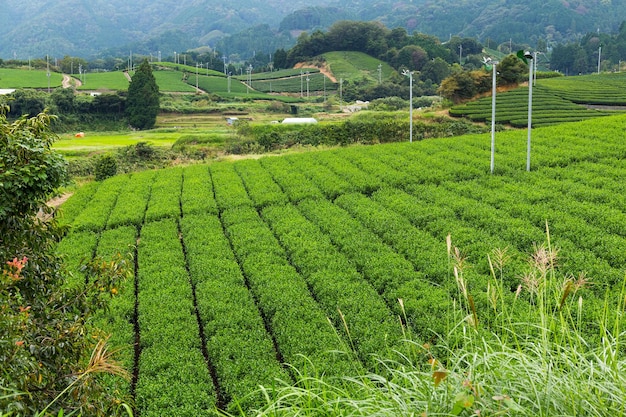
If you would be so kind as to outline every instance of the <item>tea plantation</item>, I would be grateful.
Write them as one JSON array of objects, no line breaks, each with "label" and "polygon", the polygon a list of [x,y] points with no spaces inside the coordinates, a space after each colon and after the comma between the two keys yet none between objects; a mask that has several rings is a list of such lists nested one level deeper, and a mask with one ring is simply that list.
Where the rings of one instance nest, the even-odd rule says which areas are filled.
[{"label": "tea plantation", "polygon": [[[494,279],[488,255],[505,248],[508,260],[501,272],[503,299],[521,317],[534,314],[532,293],[522,282],[530,252],[546,240],[546,223],[550,230],[551,244],[560,249],[559,273],[577,275],[584,271],[594,284],[576,295],[585,297],[581,321],[595,314],[623,279],[626,262],[625,115],[534,129],[532,133],[532,170],[526,171],[526,131],[509,131],[496,134],[495,173],[490,175],[490,135],[476,135],[398,144],[355,147],[133,173],[86,185],[61,207],[61,221],[72,226],[58,249],[73,261],[74,286],[85,282],[77,265],[79,258],[130,252],[135,262],[135,275],[112,299],[110,311],[100,313],[99,326],[112,334],[111,344],[121,349],[122,362],[135,375],[129,383],[111,379],[110,387],[131,396],[141,417],[216,415],[216,409],[253,410],[263,404],[262,394],[248,395],[259,385],[272,386],[277,378],[286,382],[295,379],[293,365],[312,374],[338,376],[378,370],[373,356],[394,357],[402,348],[406,336],[432,344],[467,313],[485,328],[497,328],[490,297]],[[454,270],[446,237],[460,250],[465,268]],[[588,344],[597,343],[598,333],[589,327]],[[458,284],[464,282],[465,298]]]}]

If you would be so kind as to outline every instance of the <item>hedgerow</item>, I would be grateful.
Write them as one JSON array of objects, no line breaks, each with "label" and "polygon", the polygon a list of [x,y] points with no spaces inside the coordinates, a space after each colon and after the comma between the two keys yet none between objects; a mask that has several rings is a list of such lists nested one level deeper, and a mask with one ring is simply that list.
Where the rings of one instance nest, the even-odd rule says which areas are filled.
[{"label": "hedgerow", "polygon": [[[134,271],[129,271],[129,275],[115,287],[110,290],[113,296],[107,309],[101,310],[95,315],[94,326],[108,337],[108,342],[113,350],[117,351],[117,359],[124,368],[134,374],[135,370],[135,351],[134,346],[136,341],[135,326],[136,319],[135,312],[136,300]],[[113,262],[121,259],[134,263],[134,257],[137,239],[137,226],[123,226],[118,228],[103,231],[99,238],[96,253],[101,262]],[[106,375],[103,382],[109,391],[127,402],[132,404],[131,390],[133,379],[112,378]]]},{"label": "hedgerow", "polygon": [[[382,119],[372,118],[368,120],[364,118],[356,118],[340,123],[326,123],[301,126],[285,125],[265,125],[251,126],[248,133],[249,137],[253,139],[267,151],[272,150],[286,148],[296,145],[310,145],[314,146],[328,145],[372,144],[409,141],[409,124],[406,120]],[[485,129],[470,123],[446,118],[438,118],[431,121],[414,121],[413,126],[413,135],[415,140],[446,137],[484,131]]]},{"label": "hedgerow", "polygon": [[[146,223],[141,230],[137,256],[138,268],[138,321],[140,332],[140,354],[136,390],[136,404],[138,412],[143,416],[159,416],[163,415],[180,416],[209,412],[215,408],[216,397],[211,377],[202,353],[197,319],[193,313],[194,309],[193,299],[183,251],[179,240],[176,219],[164,219],[156,222]],[[180,170],[173,171],[180,176]]]},{"label": "hedgerow", "polygon": [[56,215],[60,225],[70,225],[78,215],[82,212],[93,197],[97,190],[100,184],[99,182],[90,182],[81,187],[78,193],[73,193],[72,198],[67,201],[57,210]]},{"label": "hedgerow", "polygon": [[247,193],[253,202],[255,207],[262,208],[269,205],[285,203],[288,201],[286,196],[277,184],[273,180],[270,175],[260,164],[257,160],[247,160],[235,165],[235,169],[242,179]]},{"label": "hedgerow", "polygon": [[306,153],[288,158],[296,171],[300,172],[318,188],[320,189],[325,197],[331,200],[346,192],[354,191],[353,186],[340,177],[327,166],[317,159],[315,155]]},{"label": "hedgerow", "polygon": [[349,370],[354,370],[356,365],[353,360],[337,352],[345,351],[345,343],[337,335],[338,330],[331,326],[321,308],[312,296],[305,281],[296,270],[286,259],[286,254],[268,227],[252,208],[240,208],[223,212],[226,233],[230,241],[251,291],[281,350],[281,355],[288,363],[302,367],[308,367],[309,359],[315,368],[312,372],[321,374],[338,376]]},{"label": "hedgerow", "polygon": [[287,158],[263,158],[260,162],[263,167],[269,172],[273,179],[281,188],[291,202],[296,202],[308,198],[323,198],[323,194],[321,190],[305,177],[303,173],[293,170]]},{"label": "hedgerow", "polygon": [[[344,330],[344,335],[363,362],[373,369],[374,363],[370,361],[372,353],[397,349],[401,334],[397,319],[373,287],[363,280],[359,273],[331,242],[316,226],[309,222],[292,206],[273,206],[265,209],[262,214],[285,248],[293,263],[303,276],[315,298],[325,310],[325,314],[332,320],[336,328]],[[378,324],[375,330],[371,325],[372,321]]]},{"label": "hedgerow", "polygon": [[[449,294],[445,291],[439,291],[428,285],[423,285],[425,278],[403,257],[395,252],[342,209],[326,201],[304,200],[298,207],[303,214],[329,236],[333,242],[357,267],[370,284],[385,300],[388,306],[394,309],[398,315],[403,314],[397,300],[403,298],[410,324],[417,333],[427,339],[443,330],[445,325],[444,317],[449,310],[448,302]],[[413,302],[420,303],[423,298],[430,307],[428,316],[420,315],[413,307]],[[410,292],[400,292],[410,288]],[[427,294],[429,299],[424,299]]]},{"label": "hedgerow", "polygon": [[211,176],[215,195],[215,200],[219,209],[223,210],[240,206],[252,206],[253,204],[244,187],[241,179],[234,169],[233,164],[221,163],[210,165]]},{"label": "hedgerow", "polygon": [[113,228],[124,225],[129,225],[140,226],[144,220],[145,210],[148,204],[155,175],[153,171],[146,171],[132,174],[131,179],[122,189],[114,207],[108,219],[107,228]]},{"label": "hedgerow", "polygon": [[228,241],[224,236],[221,222],[217,216],[204,213],[184,217],[181,223],[181,228],[189,260],[191,278],[196,287],[198,311],[204,327],[204,332],[209,359],[215,371],[222,400],[234,409],[240,405],[243,409],[260,406],[263,402],[261,397],[246,398],[258,385],[271,386],[275,379],[287,380],[291,377],[278,361],[271,336],[265,330],[265,324],[253,297],[247,287],[246,282]]},{"label": "hedgerow", "polygon": [[130,175],[119,175],[102,182],[97,192],[88,205],[74,220],[72,224],[74,229],[79,230],[89,230],[95,232],[103,230],[106,226],[111,212],[116,203],[120,191],[130,179]]},{"label": "hedgerow", "polygon": [[180,204],[180,197],[182,190],[183,168],[173,168],[173,169],[158,171],[155,175],[153,183],[150,189],[150,197],[145,215],[147,221],[153,221],[165,218],[176,218],[180,216],[181,209]]},{"label": "hedgerow", "polygon": [[184,168],[183,177],[183,186],[181,200],[183,215],[205,213],[217,214],[217,207],[213,193],[213,186],[207,165],[193,165]]}]

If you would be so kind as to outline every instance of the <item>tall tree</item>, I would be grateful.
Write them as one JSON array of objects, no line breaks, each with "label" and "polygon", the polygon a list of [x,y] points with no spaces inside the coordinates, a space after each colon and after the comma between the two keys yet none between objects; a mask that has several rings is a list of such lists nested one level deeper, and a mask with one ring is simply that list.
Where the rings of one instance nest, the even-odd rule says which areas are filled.
[{"label": "tall tree", "polygon": [[128,94],[126,107],[129,123],[133,127],[139,129],[150,129],[155,125],[159,107],[159,89],[151,69],[150,64],[145,59],[132,77],[128,90]]}]

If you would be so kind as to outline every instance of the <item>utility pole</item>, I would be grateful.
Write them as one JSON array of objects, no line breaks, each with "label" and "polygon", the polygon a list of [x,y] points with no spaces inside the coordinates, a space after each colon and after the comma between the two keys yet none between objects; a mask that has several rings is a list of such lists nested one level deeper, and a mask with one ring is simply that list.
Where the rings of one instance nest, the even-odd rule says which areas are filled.
[{"label": "utility pole", "polygon": [[340,107],[340,111],[343,111],[342,104],[343,102],[342,97],[343,79],[344,78],[340,78]]},{"label": "utility pole", "polygon": [[410,143],[412,143],[413,135],[413,115],[412,117],[413,109],[413,102],[412,98],[413,88],[413,76],[414,72],[406,69],[404,70],[403,70],[402,74],[409,77],[410,83],[410,93],[409,97],[410,105]]},{"label": "utility pole", "polygon": [[49,94],[51,89],[50,82],[50,78],[51,76],[49,66],[49,57],[47,54],[46,58],[47,64],[47,70],[48,88],[48,92]]},{"label": "utility pole", "polygon": [[307,70],[306,75],[307,92],[307,100],[309,97],[309,84],[310,80],[309,73]]},{"label": "utility pole", "polygon": [[529,74],[530,72],[529,81],[529,91],[528,114],[528,127],[527,150],[527,171],[530,171],[531,151],[531,140],[532,118],[532,84],[534,61],[533,56],[530,52],[526,52],[525,56],[529,61]]}]

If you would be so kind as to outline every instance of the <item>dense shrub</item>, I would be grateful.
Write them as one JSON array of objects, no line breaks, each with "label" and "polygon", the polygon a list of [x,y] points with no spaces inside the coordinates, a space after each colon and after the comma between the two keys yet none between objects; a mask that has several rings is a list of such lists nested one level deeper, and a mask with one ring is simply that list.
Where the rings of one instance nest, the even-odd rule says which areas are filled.
[{"label": "dense shrub", "polygon": [[385,111],[394,110],[400,110],[405,109],[409,107],[409,103],[405,100],[399,97],[387,97],[374,100],[370,103],[369,108],[372,110],[381,110]]},{"label": "dense shrub", "polygon": [[117,171],[117,163],[115,159],[112,155],[108,154],[99,157],[96,162],[95,167],[95,177],[97,181],[101,181],[112,176],[116,175]]},{"label": "dense shrub", "polygon": [[[286,148],[296,145],[309,145],[313,146],[326,145],[372,144],[379,143],[400,142],[409,140],[409,121],[386,118],[369,117],[349,120],[343,123],[333,123],[302,125],[280,125],[246,126],[247,142],[243,139],[240,143],[240,149],[230,149],[242,151],[243,143],[250,149],[257,150],[253,143],[267,151]],[[440,118],[427,122],[418,121],[413,123],[414,137],[420,139],[452,136],[481,131],[481,128],[469,123],[445,118]]]},{"label": "dense shrub", "polygon": [[56,253],[56,244],[63,233],[45,202],[66,179],[65,164],[62,157],[50,150],[55,137],[50,130],[50,116],[42,114],[32,118],[23,117],[12,123],[7,122],[4,113],[0,113],[0,259],[3,266],[0,270],[0,361],[2,365],[0,376],[0,415],[34,415],[37,410],[56,411],[63,409],[85,415],[115,415],[115,403],[100,387],[95,377],[100,365],[120,374],[124,372],[112,363],[103,343],[98,343],[89,364],[84,362],[95,343],[87,327],[88,318],[96,309],[104,306],[113,290],[125,276],[125,270],[114,263],[89,263],[85,271],[89,281],[75,287],[67,286],[61,258]]}]

